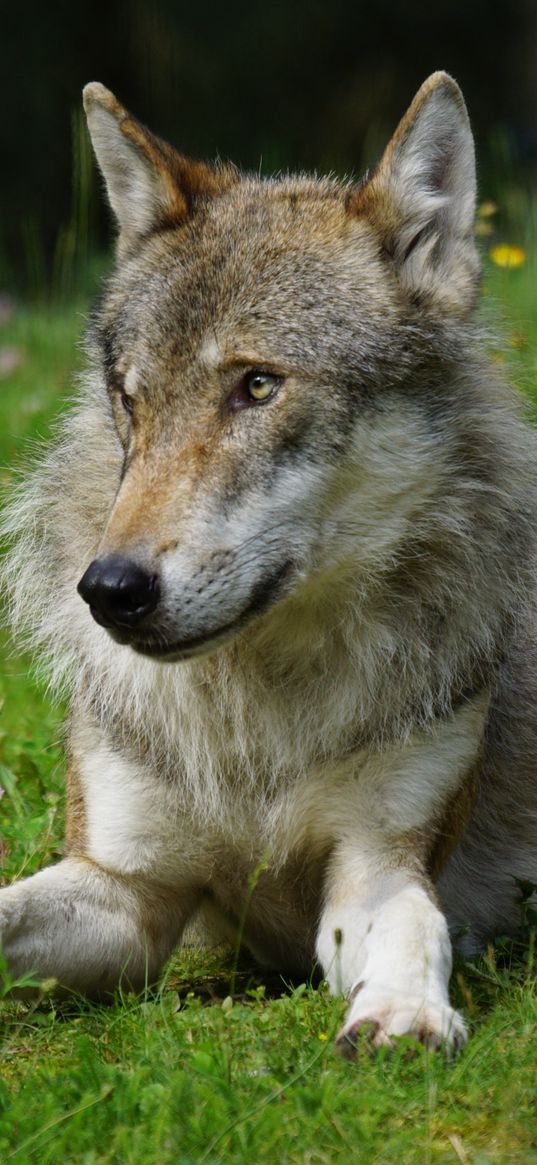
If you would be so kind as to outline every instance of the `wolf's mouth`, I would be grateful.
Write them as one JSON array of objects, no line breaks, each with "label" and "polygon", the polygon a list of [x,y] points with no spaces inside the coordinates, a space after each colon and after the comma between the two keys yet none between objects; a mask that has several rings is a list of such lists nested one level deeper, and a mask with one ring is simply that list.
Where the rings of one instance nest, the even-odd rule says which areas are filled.
[{"label": "wolf's mouth", "polygon": [[283,565],[256,585],[252,592],[248,603],[239,616],[220,628],[209,630],[205,633],[179,640],[167,641],[161,636],[149,634],[143,637],[132,634],[128,635],[116,629],[108,628],[109,632],[117,643],[129,646],[138,653],[163,662],[176,662],[211,652],[240,631],[254,618],[263,614],[283,596],[295,565],[292,560],[287,560]]}]

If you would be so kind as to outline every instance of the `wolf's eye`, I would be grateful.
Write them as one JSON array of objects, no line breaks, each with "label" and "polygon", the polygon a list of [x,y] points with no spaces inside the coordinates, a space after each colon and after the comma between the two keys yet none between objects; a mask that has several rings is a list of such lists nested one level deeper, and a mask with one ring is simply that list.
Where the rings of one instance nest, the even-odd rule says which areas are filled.
[{"label": "wolf's eye", "polygon": [[280,385],[282,378],[277,375],[255,370],[244,377],[244,388],[248,396],[252,401],[259,402],[263,402],[272,397]]},{"label": "wolf's eye", "polygon": [[133,398],[124,391],[123,390],[120,394],[121,403],[126,413],[130,416],[134,415],[133,414],[134,405]]},{"label": "wolf's eye", "polygon": [[284,377],[277,374],[254,369],[244,375],[228,397],[228,407],[233,411],[239,411],[258,405],[264,405],[275,396],[283,381]]}]

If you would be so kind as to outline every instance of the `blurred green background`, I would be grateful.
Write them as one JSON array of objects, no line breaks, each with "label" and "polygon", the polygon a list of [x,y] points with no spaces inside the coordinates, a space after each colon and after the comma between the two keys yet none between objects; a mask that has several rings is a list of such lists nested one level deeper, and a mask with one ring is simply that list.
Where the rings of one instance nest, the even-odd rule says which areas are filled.
[{"label": "blurred green background", "polygon": [[1,43],[5,98],[0,104],[0,139],[3,164],[0,227],[0,286],[26,296],[63,295],[93,287],[91,259],[103,249],[110,231],[82,119],[80,91],[87,80],[102,80],[144,121],[183,150],[199,156],[230,158],[245,167],[270,171],[301,168],[359,174],[379,153],[420,83],[436,67],[450,70],[464,89],[476,134],[483,196],[495,200],[516,235],[524,229],[529,194],[537,168],[537,5],[534,0],[367,0],[226,0],[201,0],[197,5],[178,0],[96,0],[83,6],[60,0],[50,4],[29,0],[22,4],[2,4]]}]

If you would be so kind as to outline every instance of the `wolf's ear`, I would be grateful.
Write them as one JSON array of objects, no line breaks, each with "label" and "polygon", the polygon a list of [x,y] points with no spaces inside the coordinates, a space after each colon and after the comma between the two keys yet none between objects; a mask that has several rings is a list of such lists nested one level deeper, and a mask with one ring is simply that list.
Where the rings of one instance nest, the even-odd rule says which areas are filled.
[{"label": "wolf's ear", "polygon": [[476,298],[479,264],[474,235],[476,184],[474,146],[466,107],[459,87],[449,75],[437,71],[422,85],[370,178],[350,199],[350,209],[369,217],[380,236],[384,250],[394,263],[403,286],[412,294],[423,297],[442,311],[463,315],[473,306]]},{"label": "wolf's ear", "polygon": [[220,193],[237,179],[232,168],[216,168],[183,157],[169,145],[153,135],[124,108],[110,91],[96,81],[84,86],[83,97],[89,131],[96,156],[104,177],[111,206],[117,218],[120,230],[118,250],[120,258],[129,253],[141,238],[163,227],[177,225],[188,216],[196,199]]}]

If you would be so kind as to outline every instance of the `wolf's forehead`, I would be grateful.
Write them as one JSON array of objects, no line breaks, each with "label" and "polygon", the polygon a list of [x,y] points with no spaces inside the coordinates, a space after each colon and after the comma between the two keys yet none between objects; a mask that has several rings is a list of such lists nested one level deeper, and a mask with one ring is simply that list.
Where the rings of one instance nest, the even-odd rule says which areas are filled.
[{"label": "wolf's forehead", "polygon": [[292,176],[278,179],[243,179],[207,204],[207,221],[217,226],[236,227],[241,235],[247,223],[249,230],[250,240],[258,232],[279,230],[286,236],[299,235],[302,229],[311,230],[338,231],[347,217],[347,198],[349,187],[343,183],[328,178],[316,179],[309,176]]},{"label": "wolf's forehead", "polygon": [[315,183],[305,179],[278,183],[248,183],[215,200],[185,228],[163,232],[148,241],[135,258],[117,276],[105,311],[120,349],[147,348],[169,354],[171,348],[175,359],[190,360],[201,348],[214,362],[217,343],[240,332],[255,341],[256,335],[269,346],[276,337],[281,348],[282,337],[307,328],[312,344],[315,330],[323,331],[333,323],[332,336],[349,325],[359,304],[365,312],[374,299],[374,283],[378,278],[374,242],[362,223],[348,219],[343,189],[332,183]]},{"label": "wolf's forehead", "polygon": [[183,227],[163,232],[150,240],[146,254],[149,265],[158,265],[180,279],[193,269],[199,271],[210,266],[215,280],[223,273],[228,281],[235,277],[240,279],[243,271],[256,266],[262,271],[293,257],[315,256],[321,262],[324,253],[339,249],[347,243],[357,224],[347,212],[345,188],[327,180],[317,182],[305,178],[285,181],[262,181],[246,180],[203,205]]},{"label": "wolf's forehead", "polygon": [[228,191],[195,214],[189,224],[154,236],[127,270],[127,293],[138,292],[144,300],[156,296],[181,299],[198,307],[198,295],[192,302],[191,295],[198,288],[207,302],[225,298],[230,294],[255,292],[257,283],[270,284],[278,276],[294,277],[301,283],[316,282],[325,272],[327,276],[351,254],[359,259],[362,246],[366,262],[370,257],[370,234],[365,223],[347,215],[343,192],[329,184],[323,196],[324,187],[303,179],[304,183],[265,184]]},{"label": "wolf's forehead", "polygon": [[296,183],[244,183],[213,200],[192,220],[189,231],[179,230],[157,240],[157,249],[164,262],[176,260],[176,269],[179,277],[190,270],[199,275],[210,268],[215,286],[224,278],[229,286],[235,281],[243,282],[245,272],[254,271],[260,277],[283,267],[290,269],[309,258],[321,266],[325,256],[344,247],[352,231],[341,189],[332,186],[297,180]]}]

